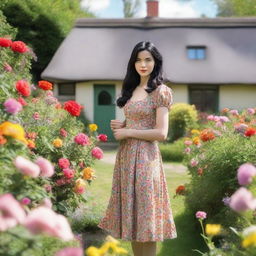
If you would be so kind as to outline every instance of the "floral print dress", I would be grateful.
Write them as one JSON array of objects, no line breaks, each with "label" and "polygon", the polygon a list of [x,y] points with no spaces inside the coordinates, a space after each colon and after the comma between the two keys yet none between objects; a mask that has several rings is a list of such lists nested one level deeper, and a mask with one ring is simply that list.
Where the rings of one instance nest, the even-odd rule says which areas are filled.
[{"label": "floral print dress", "polygon": [[[149,141],[133,138],[129,138],[120,141],[114,169],[111,195],[105,215],[97,226],[109,232],[113,237],[129,241],[147,242],[152,241],[162,241],[165,239],[171,239],[177,236],[168,194],[166,180],[160,152],[157,141]],[[159,107],[167,107],[169,110],[172,103],[172,93],[170,88],[165,85],[160,85],[144,99],[136,101],[128,100],[124,107],[124,111],[126,119],[126,128],[130,128],[142,130],[153,129],[156,123],[156,109]]]}]

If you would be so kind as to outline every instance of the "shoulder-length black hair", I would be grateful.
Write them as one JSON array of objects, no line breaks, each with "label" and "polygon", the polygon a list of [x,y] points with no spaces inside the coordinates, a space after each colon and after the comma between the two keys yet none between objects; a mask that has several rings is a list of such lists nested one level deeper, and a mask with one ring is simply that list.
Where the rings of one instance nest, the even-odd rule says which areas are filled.
[{"label": "shoulder-length black hair", "polygon": [[123,107],[126,103],[132,96],[133,92],[140,82],[140,76],[137,72],[135,68],[135,64],[139,52],[146,50],[151,53],[154,59],[155,64],[153,70],[150,75],[147,85],[148,89],[144,89],[149,93],[156,89],[158,85],[160,85],[163,81],[163,76],[162,63],[163,61],[162,56],[153,43],[147,41],[143,41],[136,44],[131,54],[130,60],[129,60],[127,68],[127,72],[122,85],[121,96],[117,100],[117,106]]}]

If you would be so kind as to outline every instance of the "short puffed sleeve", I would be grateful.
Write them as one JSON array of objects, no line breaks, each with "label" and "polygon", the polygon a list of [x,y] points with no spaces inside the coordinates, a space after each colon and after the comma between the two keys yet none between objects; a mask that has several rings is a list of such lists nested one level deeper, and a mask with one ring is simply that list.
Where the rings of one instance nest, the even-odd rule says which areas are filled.
[{"label": "short puffed sleeve", "polygon": [[169,111],[170,110],[173,100],[172,93],[172,89],[165,85],[160,85],[155,91],[154,104],[155,108],[162,107],[167,107]]}]

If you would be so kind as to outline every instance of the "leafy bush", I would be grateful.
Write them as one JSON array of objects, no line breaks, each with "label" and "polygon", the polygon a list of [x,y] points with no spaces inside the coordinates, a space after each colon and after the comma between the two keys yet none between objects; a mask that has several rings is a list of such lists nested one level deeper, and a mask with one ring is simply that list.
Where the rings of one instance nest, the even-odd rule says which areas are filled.
[{"label": "leafy bush", "polygon": [[170,141],[172,142],[181,137],[185,136],[188,131],[194,128],[197,128],[198,124],[197,123],[197,112],[194,105],[190,105],[185,103],[175,103],[177,104],[173,104],[172,108],[169,114],[169,127]]},{"label": "leafy bush", "polygon": [[225,226],[232,225],[239,221],[243,226],[243,221],[236,213],[232,211],[224,204],[223,199],[230,197],[233,192],[238,188],[238,183],[236,177],[238,167],[245,162],[256,163],[256,149],[255,145],[256,139],[255,118],[255,114],[249,114],[245,110],[241,115],[237,114],[231,114],[235,112],[229,112],[227,116],[209,116],[208,128],[201,131],[197,134],[192,134],[192,138],[184,142],[188,145],[185,162],[191,175],[191,182],[187,187],[186,206],[193,212],[200,210],[207,212],[209,221],[221,223]]},{"label": "leafy bush", "polygon": [[185,148],[184,143],[184,139],[182,138],[177,140],[172,143],[163,143],[159,144],[160,152],[161,150],[162,159],[165,161],[181,162],[183,160],[184,156],[184,150]]}]

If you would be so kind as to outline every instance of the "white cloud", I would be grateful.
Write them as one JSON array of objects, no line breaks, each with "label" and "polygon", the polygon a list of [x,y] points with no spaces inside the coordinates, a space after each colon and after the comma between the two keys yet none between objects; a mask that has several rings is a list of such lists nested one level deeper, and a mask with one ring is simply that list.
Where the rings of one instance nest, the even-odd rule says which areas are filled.
[{"label": "white cloud", "polygon": [[82,0],[81,3],[82,8],[89,8],[89,10],[93,12],[97,12],[105,9],[110,5],[110,0]]},{"label": "white cloud", "polygon": [[[180,17],[188,18],[199,17],[200,13],[196,10],[193,1],[187,2],[180,2],[176,0],[159,0],[159,17],[176,18],[182,18]],[[146,3],[144,2],[141,7],[141,9],[138,13],[137,16],[141,17],[145,17],[146,15]]]}]

